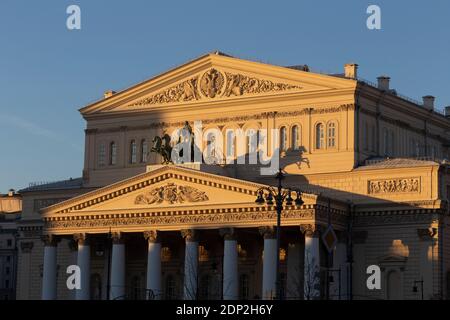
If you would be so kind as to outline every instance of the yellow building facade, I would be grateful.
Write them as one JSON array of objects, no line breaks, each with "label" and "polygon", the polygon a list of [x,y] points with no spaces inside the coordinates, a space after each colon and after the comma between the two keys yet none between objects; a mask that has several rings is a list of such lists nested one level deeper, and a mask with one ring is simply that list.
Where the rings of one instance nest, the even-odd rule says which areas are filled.
[{"label": "yellow building facade", "polygon": [[[293,299],[418,299],[422,289],[425,299],[447,298],[449,269],[448,178],[449,118],[435,109],[433,96],[425,96],[423,103],[412,101],[389,88],[389,77],[381,76],[376,85],[357,78],[357,64],[346,64],[342,74],[327,75],[310,72],[307,66],[282,67],[238,59],[215,51],[118,93],[109,90],[101,100],[79,110],[86,122],[85,157],[82,178],[35,186],[22,190],[23,211],[20,223],[17,299],[143,299],[269,299],[274,297],[277,283],[276,256],[280,257],[279,281],[283,298]],[[162,164],[162,156],[151,151],[158,139],[187,125],[195,128],[196,147],[205,151],[212,145],[208,131],[220,132],[213,142],[223,145],[222,152],[213,154],[217,162],[191,161],[180,164]],[[277,254],[275,231],[277,214],[274,206],[255,204],[259,189],[276,185],[275,177],[260,170],[273,164],[284,170],[283,188],[301,190],[302,206],[284,205],[281,217],[281,246]],[[66,268],[71,265],[81,266],[81,290],[68,290]],[[380,266],[381,288],[372,290],[367,287],[367,268],[372,265]],[[324,244],[323,238],[330,223],[337,240],[330,255]],[[245,132],[242,141],[228,132]],[[261,160],[264,154],[269,162],[250,163],[252,159]]]}]

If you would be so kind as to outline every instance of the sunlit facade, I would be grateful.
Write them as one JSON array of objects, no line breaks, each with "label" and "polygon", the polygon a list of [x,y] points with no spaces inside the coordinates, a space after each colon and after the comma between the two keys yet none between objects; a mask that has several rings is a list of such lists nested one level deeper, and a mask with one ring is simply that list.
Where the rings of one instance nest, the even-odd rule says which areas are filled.
[{"label": "sunlit facade", "polygon": [[[328,75],[311,72],[306,66],[281,67],[243,60],[214,51],[118,93],[109,92],[100,100],[79,110],[86,122],[84,170],[81,178],[35,186],[22,190],[23,211],[19,226],[17,299],[219,299],[272,299],[276,292],[276,255],[280,254],[280,282],[282,297],[288,299],[419,299],[421,294],[413,289],[416,280],[423,280],[424,299],[447,298],[449,293],[450,265],[450,238],[448,226],[449,168],[445,160],[449,155],[449,118],[434,109],[434,97],[426,96],[422,104],[400,96],[389,88],[389,78],[380,76],[378,85],[357,79],[357,64],[346,64],[342,74]],[[264,138],[267,146],[275,144],[281,150],[277,161],[286,174],[283,186],[302,189],[302,207],[285,206],[282,214],[281,247],[277,253],[275,236],[276,208],[255,203],[258,188],[276,184],[273,176],[261,175],[261,163],[249,164],[250,155],[261,151]],[[201,121],[205,139],[199,142],[217,159],[215,164],[193,162],[180,165],[163,165],[161,156],[151,151],[155,139],[184,126],[186,121],[193,126],[195,121]],[[82,290],[69,290],[66,285],[68,265],[79,265],[82,270]],[[381,290],[368,290],[366,269],[371,264],[381,268]],[[330,223],[338,239],[329,255],[322,238]],[[241,147],[233,134],[237,129],[251,132]],[[218,130],[222,136],[217,139],[206,133],[210,129]],[[214,153],[214,145],[223,142],[223,152]],[[277,128],[278,136],[259,134]],[[273,151],[268,147],[264,152],[275,161]]]}]

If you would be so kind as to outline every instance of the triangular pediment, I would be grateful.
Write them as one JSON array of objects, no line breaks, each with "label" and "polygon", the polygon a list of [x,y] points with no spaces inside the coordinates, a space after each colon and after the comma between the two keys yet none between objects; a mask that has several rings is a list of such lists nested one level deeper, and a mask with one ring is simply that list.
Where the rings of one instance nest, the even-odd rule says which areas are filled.
[{"label": "triangular pediment", "polygon": [[296,69],[271,65],[239,59],[221,54],[208,54],[183,65],[93,104],[81,109],[82,114],[105,113],[131,111],[145,109],[159,109],[169,106],[256,97],[278,95],[284,93],[308,93],[316,91],[333,90],[354,87],[356,81],[309,72]]},{"label": "triangular pediment", "polygon": [[264,186],[255,183],[234,179],[170,165],[131,178],[68,200],[42,210],[43,217],[58,215],[87,214],[98,214],[102,212],[111,212],[115,211],[128,212],[135,212],[153,210],[173,210],[179,208],[191,208],[235,206],[240,207],[248,205],[254,206],[258,188]]}]

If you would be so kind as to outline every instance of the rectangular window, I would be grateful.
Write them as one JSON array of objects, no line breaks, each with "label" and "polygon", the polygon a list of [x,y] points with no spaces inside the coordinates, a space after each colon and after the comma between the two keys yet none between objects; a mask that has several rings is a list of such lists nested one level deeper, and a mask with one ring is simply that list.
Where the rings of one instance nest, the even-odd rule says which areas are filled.
[{"label": "rectangular window", "polygon": [[148,145],[146,140],[143,140],[141,146],[141,161],[142,163],[146,163],[147,162],[148,154]]},{"label": "rectangular window", "polygon": [[116,143],[112,142],[110,145],[110,165],[116,165],[117,161],[117,147]]},{"label": "rectangular window", "polygon": [[12,241],[13,240],[9,239],[7,241],[7,247],[12,247]]},{"label": "rectangular window", "polygon": [[99,167],[102,167],[106,165],[106,147],[104,143],[101,143],[99,147],[98,159],[98,163]]},{"label": "rectangular window", "polygon": [[376,150],[376,129],[375,125],[372,125],[371,128],[371,150],[375,152]]}]

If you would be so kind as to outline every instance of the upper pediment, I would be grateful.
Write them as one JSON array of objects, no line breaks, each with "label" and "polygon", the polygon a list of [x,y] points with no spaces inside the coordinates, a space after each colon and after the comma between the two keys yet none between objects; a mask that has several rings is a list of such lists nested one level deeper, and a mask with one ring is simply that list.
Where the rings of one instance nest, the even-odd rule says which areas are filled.
[{"label": "upper pediment", "polygon": [[286,93],[304,93],[316,91],[350,88],[355,86],[355,81],[341,78],[308,72],[290,68],[271,65],[234,58],[219,54],[208,54],[199,58],[109,97],[81,109],[82,114],[107,113],[118,111],[130,111],[144,109],[156,109],[168,106],[226,100],[241,98],[247,98],[276,95]]}]

